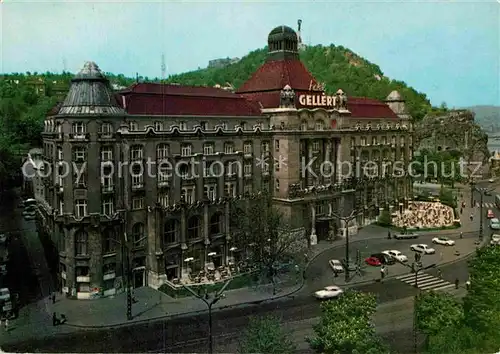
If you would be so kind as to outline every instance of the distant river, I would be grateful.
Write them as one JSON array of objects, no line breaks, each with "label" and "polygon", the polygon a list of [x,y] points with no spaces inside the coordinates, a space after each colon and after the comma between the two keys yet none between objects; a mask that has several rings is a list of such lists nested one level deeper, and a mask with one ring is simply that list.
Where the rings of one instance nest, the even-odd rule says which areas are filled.
[{"label": "distant river", "polygon": [[[489,135],[488,146],[489,150],[492,151],[500,151],[500,137],[497,141],[497,139],[494,139],[490,136]],[[496,136],[500,136],[500,134],[497,133]]]}]

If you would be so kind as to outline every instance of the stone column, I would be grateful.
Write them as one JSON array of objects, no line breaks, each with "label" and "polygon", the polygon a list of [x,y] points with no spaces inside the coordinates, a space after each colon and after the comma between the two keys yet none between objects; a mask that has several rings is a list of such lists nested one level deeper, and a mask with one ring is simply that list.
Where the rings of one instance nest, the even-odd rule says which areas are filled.
[{"label": "stone column", "polygon": [[[328,161],[327,165],[331,166],[334,165],[329,163],[331,158],[331,145],[330,140],[326,140],[325,145],[325,157],[324,155],[325,162]],[[321,176],[322,184],[325,184],[325,181],[328,181],[328,183],[331,183],[331,176],[333,176],[334,171],[330,171],[329,175],[327,176]]]},{"label": "stone column", "polygon": [[[313,158],[313,139],[309,139],[307,140],[308,146],[308,160],[305,165],[307,165]],[[305,187],[312,186],[313,184],[313,179],[312,174],[308,173],[307,172],[307,177],[306,182],[307,186]]]},{"label": "stone column", "polygon": [[118,179],[122,180],[122,189],[121,193],[117,193],[118,195],[122,194],[122,200],[121,200],[123,204],[118,204],[120,208],[128,209],[130,204],[129,196],[130,186],[130,175],[129,171],[130,167],[130,155],[129,146],[127,142],[123,142],[122,147],[123,164],[122,171],[118,171],[123,175]]},{"label": "stone column", "polygon": [[337,183],[341,182],[342,178],[342,172],[343,174],[342,167],[341,154],[342,146],[340,142],[337,139],[335,152],[336,168],[336,172],[335,183]]},{"label": "stone column", "polygon": [[208,259],[208,249],[210,245],[209,230],[209,219],[208,208],[208,204],[204,204],[203,207],[203,233],[204,237],[205,253],[205,268],[206,270]]},{"label": "stone column", "polygon": [[222,258],[222,262],[226,265],[228,264],[228,260],[227,258],[228,254],[227,249],[227,245],[230,244],[231,239],[232,239],[230,227],[230,202],[226,202],[224,206],[224,216],[225,230],[224,228],[225,236],[225,243],[226,245],[225,250],[225,254]]},{"label": "stone column", "polygon": [[316,217],[315,206],[313,202],[310,207],[311,209],[311,227],[310,244],[312,245],[316,245],[317,243],[317,238],[315,226],[316,221]]},{"label": "stone column", "polygon": [[328,212],[328,216],[331,217],[333,212],[333,207],[331,201],[329,204],[328,202],[328,207],[329,211]]},{"label": "stone column", "polygon": [[180,234],[181,242],[182,255],[181,264],[181,278],[184,279],[188,277],[188,273],[186,263],[184,260],[186,257],[186,252],[188,248],[186,241],[187,224],[186,219],[186,211],[184,207],[181,210]]}]

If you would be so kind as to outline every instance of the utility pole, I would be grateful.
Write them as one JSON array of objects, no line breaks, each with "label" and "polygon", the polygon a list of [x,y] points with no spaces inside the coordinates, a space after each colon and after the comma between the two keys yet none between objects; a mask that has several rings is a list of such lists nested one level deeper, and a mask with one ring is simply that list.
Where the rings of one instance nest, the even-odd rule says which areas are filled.
[{"label": "utility pole", "polygon": [[[350,271],[349,248],[349,225],[351,221],[356,219],[361,213],[365,212],[358,209],[354,209],[348,216],[341,216],[332,212],[332,215],[339,220],[344,222],[345,228],[345,281],[348,282],[350,277]],[[366,209],[369,210],[374,206],[371,206]]]},{"label": "utility pole", "polygon": [[184,284],[181,285],[192,294],[192,295],[201,300],[207,305],[209,318],[209,330],[208,334],[209,338],[209,354],[213,354],[213,344],[212,321],[212,307],[221,299],[225,297],[223,293],[232,280],[233,279],[229,279],[220,290],[215,292],[213,296],[209,294],[206,288],[204,288],[204,294],[194,292],[192,289]]},{"label": "utility pole", "polygon": [[471,190],[471,199],[474,192],[474,191],[478,192],[480,195],[480,212],[479,219],[480,223],[479,228],[479,240],[483,240],[483,220],[484,216],[483,211],[483,197],[486,192],[491,192],[495,189],[479,188],[478,188],[474,186]]}]

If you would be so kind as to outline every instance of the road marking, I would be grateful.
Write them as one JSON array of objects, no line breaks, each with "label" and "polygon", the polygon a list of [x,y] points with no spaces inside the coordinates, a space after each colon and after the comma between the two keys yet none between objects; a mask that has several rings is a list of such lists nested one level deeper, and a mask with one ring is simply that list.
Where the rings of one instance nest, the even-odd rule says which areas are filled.
[{"label": "road marking", "polygon": [[[424,290],[434,290],[434,291],[446,289],[455,286],[449,282],[444,280],[425,273],[420,273],[417,277],[417,284],[419,289]],[[415,274],[407,274],[400,276],[396,277],[396,279],[400,280],[410,285],[415,286]]]}]

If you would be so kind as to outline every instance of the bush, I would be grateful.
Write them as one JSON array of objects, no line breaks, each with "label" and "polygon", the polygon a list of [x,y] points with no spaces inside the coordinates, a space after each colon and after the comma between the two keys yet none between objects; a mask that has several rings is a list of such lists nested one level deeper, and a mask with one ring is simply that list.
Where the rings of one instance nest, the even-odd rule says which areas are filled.
[{"label": "bush", "polygon": [[384,209],[379,216],[377,224],[384,227],[387,227],[392,225],[392,219],[390,214],[388,210]]}]

